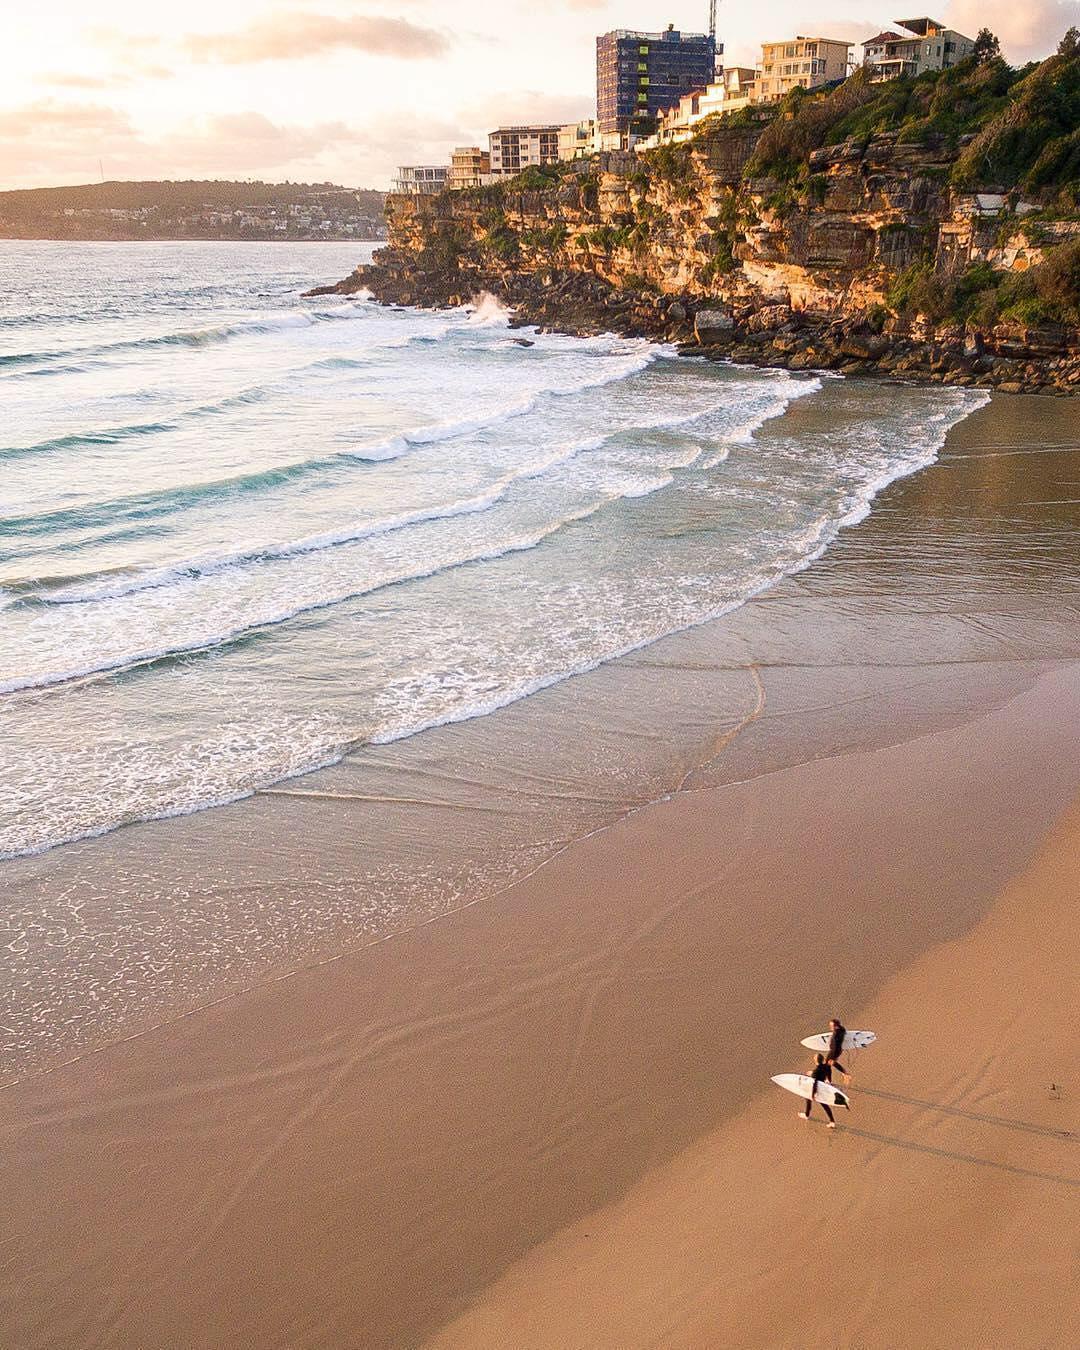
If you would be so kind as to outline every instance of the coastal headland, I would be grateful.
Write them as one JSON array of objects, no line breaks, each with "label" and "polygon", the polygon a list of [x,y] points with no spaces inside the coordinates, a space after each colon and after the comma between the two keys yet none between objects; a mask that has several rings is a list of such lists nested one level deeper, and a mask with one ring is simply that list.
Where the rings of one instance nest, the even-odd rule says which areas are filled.
[{"label": "coastal headland", "polygon": [[67,187],[48,187],[0,191],[0,238],[63,241],[234,240],[252,242],[261,241],[379,239],[386,235],[383,217],[384,193],[368,190],[352,190],[333,184],[238,182],[222,180],[189,180],[185,181],[114,181]]},{"label": "coastal headland", "polygon": [[[534,791],[572,795],[629,746],[653,764],[654,786],[590,831],[552,832],[531,868],[494,894],[475,884],[455,909],[362,948],[335,937],[337,952],[113,1035],[0,1091],[0,1132],[7,1166],[0,1340],[19,1347],[114,1346],[581,1346],[1066,1347],[1076,1323],[1077,1084],[1074,1044],[1080,664],[1076,625],[1077,441],[1066,401],[996,397],[953,430],[937,463],[892,485],[816,564],[730,614],[475,721],[366,751],[279,791],[179,820],[147,823],[7,866],[12,886],[56,890],[91,874],[105,895],[136,877],[157,895],[258,894],[268,908],[346,868],[384,833],[429,848],[486,856]],[[855,1064],[854,1108],[835,1135],[802,1121],[768,1075],[805,1066],[798,1040],[836,1012],[880,1038]],[[487,763],[512,774],[498,794],[477,796]]]},{"label": "coastal headland", "polygon": [[1028,392],[1080,391],[1080,232],[1067,108],[1080,96],[1080,58],[1074,52],[1016,72],[999,59],[879,85],[860,72],[829,92],[798,91],[778,106],[704,120],[691,141],[638,153],[606,152],[585,160],[536,168],[495,185],[423,196],[392,195],[387,199],[388,243],[374,261],[330,289],[345,294],[367,291],[388,304],[435,306],[460,303],[487,291],[514,308],[518,323],[577,333],[607,331],[671,341],[710,358],[799,369],[828,369]]}]

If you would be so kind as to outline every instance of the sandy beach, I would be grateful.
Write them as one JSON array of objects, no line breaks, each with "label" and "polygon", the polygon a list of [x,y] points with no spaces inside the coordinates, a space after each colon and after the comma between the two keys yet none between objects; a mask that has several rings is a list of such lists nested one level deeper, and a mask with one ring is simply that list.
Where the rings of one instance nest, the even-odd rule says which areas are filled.
[{"label": "sandy beach", "polygon": [[1080,1121],[1076,1092],[1077,896],[1080,891],[1080,804],[1070,810],[982,922],[966,937],[935,947],[896,976],[858,1012],[857,1022],[879,1029],[881,1044],[851,1058],[853,1111],[842,1112],[838,1134],[795,1119],[787,1095],[763,1092],[740,1114],[639,1184],[619,1202],[569,1228],[516,1265],[431,1344],[441,1347],[580,1346],[1049,1347],[1071,1344],[1080,1313],[1075,1274],[1080,1253]]},{"label": "sandy beach", "polygon": [[[74,1053],[45,1053],[0,1090],[0,1133],[6,1169],[0,1340],[17,1347],[418,1346],[1066,1347],[1074,1340],[1079,1131],[1075,1039],[1080,652],[1076,626],[1077,444],[1071,404],[1000,398],[954,430],[938,465],[892,486],[817,564],[729,616],[478,721],[369,752],[291,786],[202,816],[135,827],[13,868],[20,905],[69,881],[103,896],[135,874],[166,896],[184,882],[215,897],[254,893],[265,908],[330,875],[344,892],[364,850],[429,844],[457,889],[426,921],[366,935],[340,911],[302,961],[268,953],[253,975],[225,974],[125,1023],[103,1019]],[[768,1083],[770,1073],[806,1067],[798,1041],[835,1012],[881,1038],[855,1064],[854,1108],[835,1133],[795,1120],[797,1102]],[[148,925],[143,971],[159,957]]]}]

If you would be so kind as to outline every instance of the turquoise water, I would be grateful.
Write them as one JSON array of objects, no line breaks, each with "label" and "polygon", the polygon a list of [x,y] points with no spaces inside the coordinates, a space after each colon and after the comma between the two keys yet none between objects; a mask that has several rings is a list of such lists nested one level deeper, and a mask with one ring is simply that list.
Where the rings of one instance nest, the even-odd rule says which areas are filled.
[{"label": "turquoise water", "polygon": [[[362,297],[300,300],[301,289],[349,272],[365,251],[355,245],[83,245],[0,243],[0,779],[0,857],[38,851],[138,820],[194,812],[335,761],[351,749],[483,714],[676,630],[722,614],[817,556],[885,483],[932,460],[950,427],[984,399],[960,390],[893,389],[871,419],[829,396],[832,380],[695,363],[647,342],[515,332],[494,302],[438,313],[383,309]],[[821,409],[779,435],[796,407]]]}]

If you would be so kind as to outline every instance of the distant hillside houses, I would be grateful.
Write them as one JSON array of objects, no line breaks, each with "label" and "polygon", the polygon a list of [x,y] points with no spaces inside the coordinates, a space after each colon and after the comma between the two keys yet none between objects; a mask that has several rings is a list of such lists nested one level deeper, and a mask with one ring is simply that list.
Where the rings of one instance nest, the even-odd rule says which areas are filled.
[{"label": "distant hillside houses", "polygon": [[384,193],[365,190],[354,191],[334,185],[242,183],[210,180],[205,182],[118,182],[0,193],[0,237],[89,240],[190,239],[304,240],[317,239],[379,239],[386,229],[383,214]]},{"label": "distant hillside houses", "polygon": [[[866,67],[875,83],[945,68],[964,60],[975,48],[974,40],[927,16],[901,20],[862,44],[836,36],[798,36],[763,43],[757,66],[723,66],[724,47],[713,34],[681,33],[672,27],[660,33],[615,30],[597,38],[596,72],[597,116],[564,126],[540,125],[501,127],[489,133],[487,146],[456,147],[447,166],[403,166],[398,169],[393,191],[416,195],[480,187],[534,168],[587,157],[603,150],[645,150],[689,140],[703,119],[779,102],[795,88],[813,90],[841,83],[857,68]],[[861,45],[861,61],[855,62],[855,48]]]}]

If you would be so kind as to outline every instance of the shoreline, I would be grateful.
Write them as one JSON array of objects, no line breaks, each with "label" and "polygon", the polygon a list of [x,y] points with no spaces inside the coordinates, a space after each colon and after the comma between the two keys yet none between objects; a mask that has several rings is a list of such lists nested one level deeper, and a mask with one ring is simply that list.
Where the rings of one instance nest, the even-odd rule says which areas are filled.
[{"label": "shoreline", "polygon": [[[870,516],[842,531],[812,567],[781,580],[723,618],[683,630],[474,720],[449,723],[397,742],[364,745],[330,767],[210,810],[127,824],[119,830],[4,862],[12,935],[4,970],[15,1002],[6,1020],[6,1060],[11,1076],[34,1071],[217,999],[497,893],[571,841],[669,793],[690,777],[704,783],[750,778],[834,747],[883,745],[963,720],[1021,690],[1053,661],[1080,656],[1080,646],[1046,606],[1049,593],[1033,587],[969,508],[982,499],[991,526],[1002,470],[982,453],[989,436],[1017,446],[1005,465],[1020,497],[1051,497],[1062,462],[1026,435],[1040,420],[1050,441],[1069,436],[1064,407],[1046,399],[987,405],[954,427],[935,465],[894,481],[876,497]],[[928,579],[914,574],[908,520],[918,516],[931,525],[938,617],[906,613]],[[813,434],[818,416],[808,402],[796,401],[776,435]],[[736,737],[732,734],[757,698],[755,669],[767,685],[768,715]],[[1019,521],[1041,521],[1047,510],[1016,501],[1008,527],[1025,553]],[[1016,614],[998,634],[969,611],[1002,607]],[[853,607],[845,598],[851,575],[880,594]],[[1044,546],[1030,564],[1055,578],[1054,553]],[[968,594],[952,595],[959,574],[982,578]],[[1017,650],[1009,631],[1020,622],[1030,655]],[[862,705],[857,723],[842,715],[850,696]],[[106,985],[98,974],[104,956],[115,977]],[[1060,536],[1063,555],[1073,546],[1072,525]],[[359,828],[367,845],[360,856],[350,841]],[[916,673],[914,701],[900,674]],[[601,749],[607,766],[600,775],[592,759]],[[511,766],[533,765],[527,778]],[[427,841],[417,858],[413,838]]]},{"label": "shoreline", "polygon": [[[263,928],[315,885],[340,876],[324,938],[332,960],[223,990],[216,1002],[0,1091],[0,1130],[13,1168],[2,1238],[16,1253],[20,1295],[0,1316],[5,1338],[22,1346],[179,1344],[414,1345],[464,1316],[517,1317],[538,1297],[574,1308],[574,1286],[524,1279],[596,1223],[611,1234],[611,1211],[755,1107],[769,1074],[789,1067],[796,1040],[836,1010],[849,1020],[926,951],[974,932],[1077,794],[1080,667],[1074,632],[1076,511],[1067,490],[1078,451],[1065,408],[1048,400],[997,400],[954,428],[935,466],[892,484],[814,565],[730,615],[485,718],[372,751],[311,780],[312,791],[130,830],[18,868],[28,899],[91,875],[109,895],[134,874],[156,895],[181,886],[185,913],[215,920],[254,885]],[[347,901],[364,857],[383,837],[440,844],[462,890],[479,894],[506,847],[538,864],[488,900],[364,947]],[[810,1156],[767,1088],[781,1135],[751,1116],[763,1144],[804,1180]],[[600,764],[616,766],[587,816],[541,815],[529,793],[583,797]],[[736,1259],[720,1239],[690,1226],[713,1271]],[[654,1288],[657,1317],[679,1316],[676,1282]],[[642,806],[634,794],[657,782],[671,785],[664,799]],[[755,1220],[775,1235],[777,1212],[765,1194]],[[977,1018],[980,1000],[950,985],[947,995]],[[620,1343],[649,1344],[649,1322],[640,1320]],[[903,1038],[882,1037],[880,1064]],[[684,1288],[702,1269],[688,1258]]]},{"label": "shoreline", "polygon": [[[413,1346],[476,1306],[481,1327],[448,1344],[508,1344],[498,1326],[485,1343],[484,1320],[501,1310],[500,1276],[515,1280],[535,1262],[606,1230],[609,1206],[618,1203],[759,1098],[769,1073],[793,1066],[795,1032],[811,1030],[829,1008],[864,1008],[883,984],[937,942],[964,939],[1008,876],[1020,870],[1075,787],[1076,745],[1061,746],[1061,726],[1080,698],[1080,663],[979,720],[892,747],[809,762],[748,782],[681,793],[578,843],[501,898],[217,1005],[0,1094],[0,1133],[12,1164],[5,1240],[20,1252],[20,1297],[0,1325],[19,1346],[170,1344],[272,1343],[286,1327],[290,1345]],[[574,1314],[574,1279],[527,1281],[546,1309],[523,1343],[557,1346],[606,1342],[544,1335],[551,1298]],[[789,1148],[788,1171],[808,1165],[787,1106],[772,1097],[762,1146]],[[607,1344],[653,1344],[644,1316]],[[618,1242],[595,1258],[605,1279],[622,1267]],[[735,1250],[708,1248],[710,1269],[733,1266]],[[816,971],[816,980],[791,981],[792,964]],[[947,994],[977,1010],[980,1002],[951,986]],[[858,839],[853,857],[828,840]]]},{"label": "shoreline", "polygon": [[409,264],[380,262],[362,265],[339,283],[312,287],[302,297],[347,296],[366,290],[381,306],[440,310],[492,296],[511,311],[511,326],[580,337],[610,334],[676,345],[680,355],[761,368],[806,373],[833,371],[849,377],[937,386],[985,389],[1002,393],[1069,397],[1080,393],[1080,364],[1066,345],[1042,353],[1017,336],[1014,350],[1006,343],[1001,353],[984,349],[982,337],[956,328],[920,332],[915,325],[889,333],[870,327],[863,318],[831,319],[792,311],[789,306],[771,305],[736,316],[730,308],[696,295],[640,292],[612,285],[592,274],[568,273],[542,280],[532,274],[479,274],[449,278],[420,274]]}]

